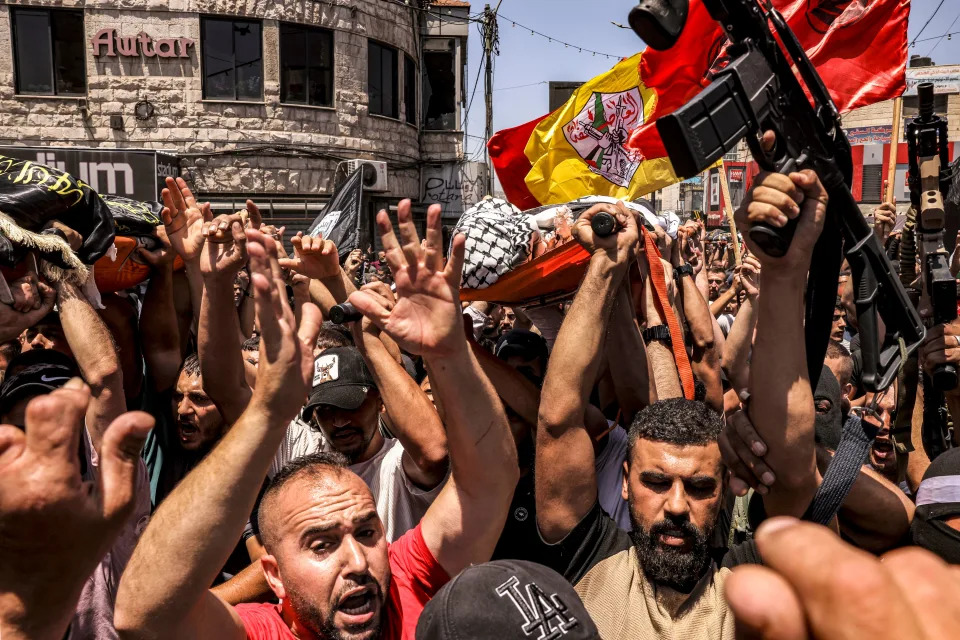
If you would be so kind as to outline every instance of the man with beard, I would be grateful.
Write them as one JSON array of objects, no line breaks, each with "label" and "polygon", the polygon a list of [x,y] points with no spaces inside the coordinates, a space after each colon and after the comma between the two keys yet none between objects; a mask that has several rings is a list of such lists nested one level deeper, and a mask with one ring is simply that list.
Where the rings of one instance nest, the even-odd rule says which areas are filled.
[{"label": "man with beard", "polygon": [[453,239],[450,261],[443,265],[440,206],[432,206],[427,213],[427,242],[421,247],[407,200],[399,206],[402,249],[385,211],[378,215],[378,224],[397,285],[398,304],[389,309],[366,291],[352,293],[349,301],[407,352],[422,356],[444,414],[451,468],[448,481],[418,526],[389,545],[370,490],[360,478],[328,460],[311,460],[298,471],[278,474],[282,482],[265,500],[259,517],[267,553],[262,559],[264,574],[281,603],[231,607],[205,589],[240,532],[288,424],[307,396],[314,374],[312,347],[319,331],[320,313],[312,303],[303,306],[299,330],[283,291],[285,287],[275,245],[251,229],[246,234],[262,342],[257,384],[247,409],[217,446],[169,497],[153,517],[121,581],[115,623],[124,638],[411,639],[424,603],[452,576],[468,566],[488,560],[499,535],[518,476],[516,451],[502,407],[466,344],[460,312],[459,289],[465,242],[463,235]]}]

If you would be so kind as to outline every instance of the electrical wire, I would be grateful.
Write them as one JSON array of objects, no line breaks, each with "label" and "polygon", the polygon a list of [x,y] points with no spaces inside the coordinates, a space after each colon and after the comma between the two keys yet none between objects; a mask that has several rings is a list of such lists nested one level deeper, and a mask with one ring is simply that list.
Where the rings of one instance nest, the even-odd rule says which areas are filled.
[{"label": "electrical wire", "polygon": [[926,57],[930,56],[942,42],[944,37],[950,37],[950,30],[954,25],[960,17],[960,13],[959,12],[947,29],[945,33],[937,38],[937,41],[929,51],[927,52]]},{"label": "electrical wire", "polygon": [[595,56],[603,56],[610,59],[619,60],[623,58],[623,56],[611,54],[593,50],[582,46],[567,42],[543,33],[520,23],[502,14],[499,14],[503,19],[512,23],[513,27],[519,27],[524,30],[530,31],[531,35],[537,35],[550,41],[558,44],[562,44],[567,48],[577,49],[581,53],[589,53]]},{"label": "electrical wire", "polygon": [[507,87],[497,88],[493,90],[494,92],[503,91],[507,91],[517,89],[549,84],[549,81],[544,80],[538,82],[519,85]]},{"label": "electrical wire", "polygon": [[916,44],[919,37],[930,23],[936,15],[944,3],[944,0],[940,0],[940,2],[936,8],[933,13],[924,24],[920,30],[915,37],[911,46]]}]

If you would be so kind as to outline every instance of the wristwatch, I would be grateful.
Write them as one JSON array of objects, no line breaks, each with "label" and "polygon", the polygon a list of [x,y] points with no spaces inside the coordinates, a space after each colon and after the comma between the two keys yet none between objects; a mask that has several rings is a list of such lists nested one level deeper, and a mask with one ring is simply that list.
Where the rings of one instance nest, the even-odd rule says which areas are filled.
[{"label": "wristwatch", "polygon": [[678,286],[683,276],[693,276],[694,272],[693,267],[689,264],[684,264],[674,269],[674,279]]},{"label": "wristwatch", "polygon": [[652,341],[661,341],[666,343],[670,346],[672,346],[672,339],[669,327],[666,325],[658,325],[645,329],[642,333],[642,337],[646,343],[650,343]]}]

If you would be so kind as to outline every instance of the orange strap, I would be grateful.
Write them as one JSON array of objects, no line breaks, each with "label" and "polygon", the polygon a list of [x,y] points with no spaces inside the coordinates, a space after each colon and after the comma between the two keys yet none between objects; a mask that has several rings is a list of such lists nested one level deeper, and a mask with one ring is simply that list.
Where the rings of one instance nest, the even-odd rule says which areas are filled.
[{"label": "orange strap", "polygon": [[643,229],[646,254],[652,286],[656,294],[655,303],[661,318],[669,327],[674,355],[680,380],[682,384],[685,397],[691,401],[694,397],[694,378],[684,343],[682,330],[670,304],[664,268],[660,261],[661,255],[656,245],[653,234]]}]

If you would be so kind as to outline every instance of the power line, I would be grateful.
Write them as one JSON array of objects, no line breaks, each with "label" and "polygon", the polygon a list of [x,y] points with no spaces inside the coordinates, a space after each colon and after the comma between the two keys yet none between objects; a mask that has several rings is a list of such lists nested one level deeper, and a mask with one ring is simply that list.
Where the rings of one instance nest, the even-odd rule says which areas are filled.
[{"label": "power line", "polygon": [[915,45],[919,37],[930,23],[944,3],[944,0],[940,0],[940,2],[936,8],[933,13],[923,26],[914,39],[913,44]]},{"label": "power line", "polygon": [[914,41],[911,45],[912,46],[919,43],[942,39],[942,38],[960,34],[960,31],[955,31],[953,32],[945,33],[939,36],[934,36]]},{"label": "power line", "polygon": [[581,53],[589,53],[595,56],[602,56],[619,61],[623,56],[605,53],[597,51],[561,40],[552,36],[545,34],[511,19],[501,13],[500,15],[503,19],[512,23],[512,27],[520,27],[521,29],[529,31],[532,35],[536,35],[548,39],[549,42],[555,42],[558,44],[562,44],[567,48],[572,48]]},{"label": "power line", "polygon": [[926,56],[929,57],[933,52],[939,46],[942,41],[944,37],[949,37],[950,30],[954,25],[960,17],[960,13],[959,12],[947,29],[945,33],[938,38],[937,42],[933,46],[927,53]]},{"label": "power line", "polygon": [[523,88],[536,86],[540,85],[549,84],[549,81],[541,81],[537,82],[507,87],[497,88],[492,91],[505,91]]}]

